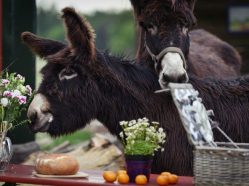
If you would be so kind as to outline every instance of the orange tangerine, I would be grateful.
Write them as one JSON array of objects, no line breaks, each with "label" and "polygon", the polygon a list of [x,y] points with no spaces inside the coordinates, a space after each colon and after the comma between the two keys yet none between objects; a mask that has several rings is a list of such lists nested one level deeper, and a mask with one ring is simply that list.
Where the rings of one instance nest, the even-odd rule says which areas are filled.
[{"label": "orange tangerine", "polygon": [[167,186],[169,183],[169,176],[165,175],[159,175],[156,180],[157,184],[160,186]]},{"label": "orange tangerine", "polygon": [[118,170],[117,173],[117,175],[123,174],[127,174],[127,171],[125,170]]},{"label": "orange tangerine", "polygon": [[138,185],[143,185],[147,184],[148,181],[146,176],[144,175],[137,175],[135,179],[135,183]]},{"label": "orange tangerine", "polygon": [[161,175],[170,176],[172,174],[169,172],[162,172]]},{"label": "orange tangerine", "polygon": [[104,171],[103,174],[103,178],[104,178],[106,182],[113,183],[115,180],[116,182],[117,176],[117,174],[115,172],[111,171]]},{"label": "orange tangerine", "polygon": [[129,183],[129,176],[125,173],[120,173],[117,178],[118,182],[121,184],[125,184]]},{"label": "orange tangerine", "polygon": [[176,184],[178,181],[178,176],[174,174],[171,174],[169,177],[169,183],[172,184]]}]

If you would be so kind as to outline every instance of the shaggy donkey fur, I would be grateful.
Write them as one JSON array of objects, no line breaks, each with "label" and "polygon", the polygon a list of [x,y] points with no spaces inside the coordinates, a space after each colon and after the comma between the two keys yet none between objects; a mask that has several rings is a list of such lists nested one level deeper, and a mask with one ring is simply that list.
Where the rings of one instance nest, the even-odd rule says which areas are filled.
[{"label": "shaggy donkey fur", "polygon": [[[47,63],[42,70],[43,79],[38,91],[31,104],[28,111],[28,115],[32,122],[30,126],[36,132],[40,131],[47,132],[53,136],[57,136],[74,132],[78,129],[82,128],[93,119],[97,119],[105,125],[111,133],[118,136],[121,130],[119,125],[119,121],[137,119],[137,118],[146,117],[153,121],[158,121],[167,133],[167,140],[164,146],[166,151],[156,153],[152,167],[152,173],[158,173],[167,170],[180,175],[193,175],[192,164],[193,157],[192,152],[192,148],[189,144],[177,111],[170,95],[166,94],[155,94],[154,91],[160,88],[157,80],[157,76],[148,69],[132,62],[123,60],[98,51],[94,46],[94,35],[88,23],[83,19],[71,8],[65,8],[63,11],[63,17],[67,32],[68,44],[60,44],[54,41],[40,38],[33,34],[28,32],[22,33],[22,39],[34,53],[47,60]],[[249,129],[248,125],[249,121],[249,76],[239,78],[225,81],[211,80],[200,80],[194,77],[190,77],[190,81],[193,85],[199,91],[207,109],[213,109],[216,115],[214,119],[220,122],[220,127],[234,140],[238,142],[249,142]],[[215,139],[219,141],[224,140],[220,133],[215,133]]]}]

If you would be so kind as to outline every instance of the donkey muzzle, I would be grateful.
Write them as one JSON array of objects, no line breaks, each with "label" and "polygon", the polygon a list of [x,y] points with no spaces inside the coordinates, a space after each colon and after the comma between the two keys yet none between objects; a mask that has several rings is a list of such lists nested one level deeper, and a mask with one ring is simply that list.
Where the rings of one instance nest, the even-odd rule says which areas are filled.
[{"label": "donkey muzzle", "polygon": [[30,129],[34,132],[45,132],[49,129],[50,125],[53,120],[53,116],[49,111],[49,104],[45,96],[41,94],[36,94],[28,109],[28,111],[27,115],[31,122],[30,127]]},{"label": "donkey muzzle", "polygon": [[188,82],[189,78],[184,65],[184,61],[183,61],[181,56],[177,53],[171,52],[169,52],[162,58],[161,63],[161,68],[159,71],[159,82],[161,87],[163,88],[167,87],[167,84],[171,82],[176,83],[184,83]]}]

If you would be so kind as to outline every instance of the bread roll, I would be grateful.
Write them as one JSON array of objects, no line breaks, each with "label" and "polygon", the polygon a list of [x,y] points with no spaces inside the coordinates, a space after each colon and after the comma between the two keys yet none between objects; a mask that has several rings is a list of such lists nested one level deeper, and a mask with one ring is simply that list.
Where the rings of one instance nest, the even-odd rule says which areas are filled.
[{"label": "bread roll", "polygon": [[64,154],[43,154],[38,157],[36,161],[35,169],[37,173],[47,175],[72,175],[77,173],[79,169],[79,164],[76,159],[71,156]]}]

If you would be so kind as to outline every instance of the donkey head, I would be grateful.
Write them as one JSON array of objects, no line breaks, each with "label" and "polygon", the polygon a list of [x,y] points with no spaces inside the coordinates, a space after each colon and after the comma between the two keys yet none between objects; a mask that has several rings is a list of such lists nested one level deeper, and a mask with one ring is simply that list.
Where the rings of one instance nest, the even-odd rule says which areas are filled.
[{"label": "donkey head", "polygon": [[33,34],[28,32],[22,33],[22,39],[27,46],[37,55],[45,59],[47,63],[41,71],[43,76],[43,80],[28,110],[28,116],[31,121],[31,128],[33,131],[48,132],[52,135],[55,136],[72,132],[82,127],[97,115],[97,111],[98,103],[94,104],[96,100],[94,98],[99,97],[96,86],[90,78],[95,75],[91,72],[96,60],[96,52],[94,44],[94,34],[88,22],[75,13],[74,9],[66,8],[63,11],[63,17],[67,33],[68,44],[63,44],[56,41],[40,38]]},{"label": "donkey head", "polygon": [[189,28],[195,23],[195,19],[193,12],[195,0],[131,0],[136,18],[141,28],[141,37],[143,37],[141,43],[144,43],[145,48],[143,48],[151,57],[154,62],[155,69],[159,76],[159,82],[162,88],[166,86],[168,82],[188,82],[188,77],[186,71],[187,65],[185,59],[188,55],[190,42],[188,32]]}]

